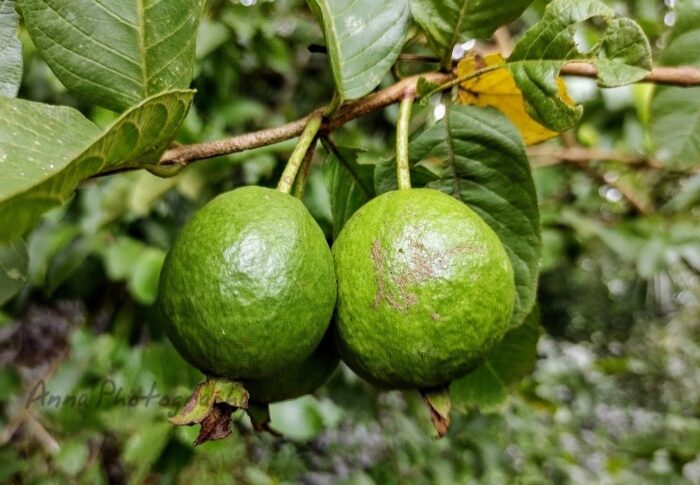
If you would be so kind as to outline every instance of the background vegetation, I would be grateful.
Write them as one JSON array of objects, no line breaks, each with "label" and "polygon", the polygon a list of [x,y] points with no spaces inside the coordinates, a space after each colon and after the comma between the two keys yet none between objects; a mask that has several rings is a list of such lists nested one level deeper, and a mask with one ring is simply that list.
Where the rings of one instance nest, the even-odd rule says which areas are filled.
[{"label": "background vegetation", "polygon": [[[0,320],[0,482],[33,483],[119,482],[310,483],[700,483],[700,173],[658,168],[649,138],[650,85],[600,90],[591,79],[569,79],[570,95],[585,106],[584,120],[576,130],[538,148],[532,157],[543,222],[544,258],[538,296],[542,327],[535,369],[508,398],[456,413],[448,438],[434,442],[425,410],[417,395],[398,392],[379,393],[343,368],[314,396],[272,406],[272,420],[285,439],[252,433],[246,417],[238,415],[233,438],[192,448],[195,429],[175,429],[166,420],[202,377],[178,356],[160,330],[153,304],[162,260],[180,226],[214,195],[244,184],[275,185],[293,142],[193,164],[175,178],[161,179],[142,171],[97,178],[83,184],[71,202],[51,212],[21,245],[3,249],[0,262],[29,257],[29,268],[20,293],[2,306]],[[273,126],[302,116],[331,99],[334,86],[324,53],[311,53],[308,46],[321,43],[321,33],[303,0],[235,1],[211,0],[199,33],[194,87],[199,90],[179,140],[187,144]],[[26,66],[19,97],[77,107],[102,127],[116,115],[85,103],[65,89],[35,51],[26,32],[22,31]],[[350,124],[333,135],[337,144],[366,148],[359,163],[370,164],[392,157],[396,106]],[[605,2],[618,12],[640,22],[658,55],[663,50],[674,11],[672,1],[633,0]],[[304,200],[330,238],[334,227],[320,148]],[[546,2],[536,1],[509,31],[515,38],[540,18]],[[434,116],[435,103],[417,107],[416,120]],[[561,161],[561,151],[576,149],[585,156]],[[402,62],[402,74],[427,68]],[[596,34],[583,28],[577,34],[583,43]],[[593,149],[616,155],[595,156]]]}]

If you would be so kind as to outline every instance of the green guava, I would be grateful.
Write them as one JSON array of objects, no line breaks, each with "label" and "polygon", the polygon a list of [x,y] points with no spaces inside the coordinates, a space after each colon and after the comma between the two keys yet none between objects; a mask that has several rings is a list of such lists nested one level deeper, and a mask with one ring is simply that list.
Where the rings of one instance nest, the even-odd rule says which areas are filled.
[{"label": "green guava", "polygon": [[262,187],[245,187],[218,196],[195,214],[182,230],[165,260],[160,279],[158,302],[164,317],[165,331],[177,349],[186,360],[209,376],[218,376],[237,381],[247,381],[269,377],[302,364],[318,346],[328,327],[336,301],[336,283],[332,255],[322,231],[302,203],[290,195]]},{"label": "green guava", "polygon": [[191,396],[177,414],[170,418],[171,423],[182,426],[200,425],[200,430],[195,441],[195,445],[228,437],[232,432],[231,416],[237,409],[243,409],[251,419],[251,423],[256,431],[266,431],[276,435],[280,435],[271,425],[269,404],[296,398],[313,392],[327,381],[339,364],[339,356],[334,347],[330,333],[327,333],[316,350],[301,364],[288,367],[269,377],[246,381],[237,381],[222,377],[209,376],[195,388]]},{"label": "green guava", "polygon": [[310,357],[299,365],[284,369],[272,376],[266,378],[242,382],[249,393],[250,402],[256,404],[266,404],[288,400],[312,393],[326,382],[337,367],[340,359],[332,341],[332,337],[329,333]]},{"label": "green guava", "polygon": [[443,386],[478,366],[506,333],[512,315],[515,297],[514,274],[508,255],[495,232],[468,206],[441,192],[429,189],[410,189],[385,193],[366,204],[351,217],[333,246],[338,284],[338,303],[335,328],[337,346],[343,360],[359,375],[375,385],[386,388],[425,389]]}]

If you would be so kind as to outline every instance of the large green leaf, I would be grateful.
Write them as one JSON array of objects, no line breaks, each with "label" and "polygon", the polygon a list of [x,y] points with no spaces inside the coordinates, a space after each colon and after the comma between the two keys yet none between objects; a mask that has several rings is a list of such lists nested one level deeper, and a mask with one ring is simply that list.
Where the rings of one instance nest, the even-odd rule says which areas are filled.
[{"label": "large green leaf", "polygon": [[149,98],[125,113],[103,133],[74,109],[53,106],[12,98],[0,98],[0,225],[3,229],[0,235],[0,242],[15,239],[32,226],[41,214],[65,201],[81,181],[97,174],[123,168],[146,166],[157,162],[159,156],[173,140],[189,108],[193,95],[192,91],[183,90],[168,92]]},{"label": "large green leaf", "polygon": [[478,407],[483,411],[493,410],[507,399],[511,387],[515,385],[532,371],[537,360],[537,345],[541,332],[538,313],[535,308],[526,319],[523,325],[508,332],[493,354],[479,367],[469,374],[452,382],[450,388],[450,394],[453,406],[464,413],[471,407]]},{"label": "large green leaf", "polygon": [[122,111],[151,96],[166,90],[188,88],[192,78],[197,28],[205,0],[17,0],[26,25],[38,49],[58,78],[69,88],[79,93],[93,103],[118,111]]},{"label": "large green leaf", "polygon": [[513,0],[509,1],[497,0],[409,0],[412,15],[425,33],[432,48],[441,59],[451,59],[453,47],[471,37],[485,38],[491,35],[497,28],[518,18],[533,0]]},{"label": "large green leaf", "polygon": [[[518,86],[523,92],[527,111],[533,118],[550,129],[561,132],[570,128],[578,122],[583,111],[580,106],[572,106],[559,96],[558,74],[564,63],[577,61],[590,63],[597,67],[599,84],[606,87],[618,86],[635,82],[643,78],[651,68],[651,51],[649,43],[641,28],[633,20],[616,17],[614,11],[598,0],[555,0],[547,6],[543,18],[528,31],[516,45],[508,61],[508,65]],[[606,27],[599,41],[587,52],[580,51],[575,40],[575,33],[581,23],[594,18],[600,18]]]},{"label": "large green leaf", "polygon": [[[656,90],[651,107],[651,134],[657,153],[657,158],[669,167],[681,169],[700,165],[700,87],[687,88],[669,87],[660,87]],[[700,68],[700,10],[697,3],[690,0],[681,0],[676,7],[677,20],[668,39],[668,43],[660,58],[660,63],[667,66],[693,65]]]},{"label": "large green leaf", "polygon": [[374,187],[373,180],[374,166],[368,165],[361,165],[357,163],[357,152],[351,149],[343,148],[338,148],[337,153],[331,153],[324,164],[324,172],[330,194],[331,209],[333,217],[333,238],[337,238],[345,224],[354,213],[358,209],[374,197]]},{"label": "large green leaf", "polygon": [[16,36],[19,18],[15,11],[15,0],[0,0],[0,96],[8,96],[12,97],[16,96],[21,82],[23,65],[21,44]]},{"label": "large green leaf", "polygon": [[326,41],[339,102],[360,98],[373,90],[391,68],[401,52],[405,39],[409,16],[408,0],[308,0],[308,4],[322,25]]},{"label": "large green leaf", "polygon": [[[534,306],[541,252],[539,214],[536,193],[524,147],[516,128],[499,112],[493,109],[451,105],[445,118],[412,141],[409,150],[413,185],[439,189],[459,199],[476,211],[497,233],[505,247],[514,268],[517,294],[512,326],[518,326]],[[395,162],[376,166],[375,181],[379,192],[395,188]]]}]

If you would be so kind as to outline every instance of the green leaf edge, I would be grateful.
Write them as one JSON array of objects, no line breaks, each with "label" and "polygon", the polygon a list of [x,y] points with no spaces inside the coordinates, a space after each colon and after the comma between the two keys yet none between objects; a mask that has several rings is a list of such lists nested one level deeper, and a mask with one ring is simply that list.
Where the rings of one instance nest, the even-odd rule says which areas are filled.
[{"label": "green leaf edge", "polygon": [[[180,125],[182,124],[189,109],[196,91],[188,89],[178,89],[165,91],[145,99],[120,115],[112,124],[96,136],[61,169],[29,188],[11,195],[7,198],[0,201],[0,217],[2,217],[3,210],[46,185],[75,168],[75,162],[88,154],[93,147],[108,137],[114,128],[118,126],[133,113],[155,100],[175,94],[184,96],[186,105]],[[42,214],[54,207],[63,203],[83,180],[99,174],[105,167],[106,160],[103,160],[101,166],[88,171],[89,176],[70,181],[69,188],[63,187],[58,195],[54,194],[44,194],[44,199],[55,202],[41,211]],[[0,243],[8,242],[19,237],[35,225],[40,217],[40,213],[29,222],[20,222],[18,227],[7,230],[0,234]],[[167,145],[161,150],[151,153],[149,158],[139,160],[148,150],[130,158],[129,163],[119,167],[124,169],[141,168],[146,168],[154,162],[167,149]],[[173,139],[178,130],[174,130]],[[69,110],[73,108],[60,107]],[[69,180],[68,176],[63,180]]]}]

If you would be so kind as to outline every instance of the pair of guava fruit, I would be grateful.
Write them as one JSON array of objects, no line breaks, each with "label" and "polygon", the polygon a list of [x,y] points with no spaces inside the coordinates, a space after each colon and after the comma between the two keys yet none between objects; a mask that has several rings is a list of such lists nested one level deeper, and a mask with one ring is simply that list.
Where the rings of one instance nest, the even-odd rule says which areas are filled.
[{"label": "pair of guava fruit", "polygon": [[352,216],[331,249],[317,224],[299,199],[275,190],[247,186],[221,195],[200,210],[181,231],[166,259],[160,279],[159,300],[167,334],[183,357],[210,377],[240,382],[248,394],[226,404],[225,391],[212,384],[207,395],[216,416],[207,416],[209,432],[230,422],[230,406],[245,407],[248,402],[260,406],[310,393],[325,382],[338,365],[338,354],[357,374],[378,387],[427,390],[442,387],[478,366],[506,333],[513,309],[515,290],[511,263],[495,232],[470,207],[435,189],[413,189],[388,192],[370,201]]}]

